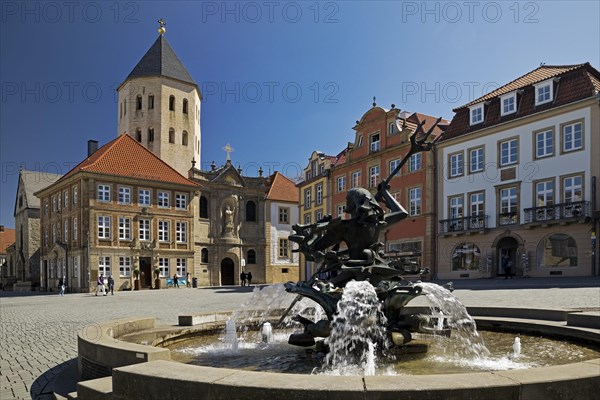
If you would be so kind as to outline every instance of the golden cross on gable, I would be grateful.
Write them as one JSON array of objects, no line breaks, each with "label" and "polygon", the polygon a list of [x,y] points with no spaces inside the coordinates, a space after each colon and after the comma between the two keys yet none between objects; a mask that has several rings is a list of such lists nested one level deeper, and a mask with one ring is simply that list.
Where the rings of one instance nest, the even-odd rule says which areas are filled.
[{"label": "golden cross on gable", "polygon": [[224,148],[223,146],[223,150],[225,150],[227,154],[227,156],[226,160],[229,161],[230,159],[230,153],[234,151],[235,151],[230,145],[228,142]]}]

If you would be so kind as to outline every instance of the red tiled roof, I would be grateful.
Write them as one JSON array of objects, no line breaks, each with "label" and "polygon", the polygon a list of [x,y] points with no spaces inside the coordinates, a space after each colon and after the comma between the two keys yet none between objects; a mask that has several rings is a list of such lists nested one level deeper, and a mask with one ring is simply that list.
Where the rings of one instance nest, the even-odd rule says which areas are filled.
[{"label": "red tiled roof", "polygon": [[[423,124],[422,129],[425,133],[430,129],[432,125],[436,122],[438,118],[428,115],[414,112],[416,113],[411,114],[407,119],[408,122],[412,122],[418,125],[423,121],[425,121],[424,126]],[[437,136],[445,131],[445,129],[450,122],[449,120],[442,119],[432,132],[432,135],[437,137]]]},{"label": "red tiled roof", "polygon": [[197,184],[183,176],[135,140],[126,134],[123,134],[103,146],[75,167],[59,180],[59,182],[78,172],[87,172],[119,176],[134,178],[142,180],[146,180],[192,186],[198,186]]},{"label": "red tiled roof", "polygon": [[299,200],[299,196],[298,191],[294,183],[289,179],[280,173],[276,172],[269,177],[269,181],[271,182],[269,189],[266,196],[266,199],[271,200],[292,202],[297,203]]},{"label": "red tiled roof", "polygon": [[[588,63],[569,66],[543,66],[462,107],[455,109],[456,114],[445,132],[442,141],[446,140],[516,119],[561,106],[594,96],[596,91],[600,90],[600,72]],[[539,106],[535,106],[535,89],[533,84],[555,77],[561,77],[555,87],[553,101]],[[518,89],[523,90],[517,97],[517,111],[511,115],[501,116],[500,107],[500,96]],[[482,101],[488,101],[484,113],[484,122],[473,126],[470,125],[470,111],[468,107]]]},{"label": "red tiled roof", "polygon": [[15,243],[16,238],[15,229],[5,228],[3,226],[3,231],[0,231],[0,253],[6,253],[7,248],[11,245]]},{"label": "red tiled roof", "polygon": [[332,166],[336,166],[344,164],[346,161],[346,156],[348,151],[348,147],[347,147],[343,150],[336,156],[335,161],[332,162]]},{"label": "red tiled roof", "polygon": [[453,110],[456,112],[458,110],[499,96],[543,81],[555,77],[564,73],[584,66],[586,64],[575,64],[577,65],[554,66],[549,66],[543,65],[532,71],[489,93],[458,108]]}]

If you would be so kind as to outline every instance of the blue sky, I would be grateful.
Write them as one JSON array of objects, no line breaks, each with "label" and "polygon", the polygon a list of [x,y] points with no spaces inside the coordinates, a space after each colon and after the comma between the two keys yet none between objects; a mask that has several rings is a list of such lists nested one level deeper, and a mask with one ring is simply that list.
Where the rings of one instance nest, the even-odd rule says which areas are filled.
[{"label": "blue sky", "polygon": [[451,2],[387,1],[302,2],[298,1],[199,2],[185,1],[81,1],[75,2],[5,1],[0,2],[0,78],[1,84],[0,115],[0,224],[14,227],[13,211],[19,164],[28,169],[63,174],[85,157],[87,139],[97,139],[102,145],[117,135],[117,104],[115,90],[157,38],[158,18],[166,19],[167,39],[204,93],[201,117],[203,167],[226,160],[222,147],[229,142],[235,150],[231,159],[250,175],[255,175],[258,164],[267,172],[278,170],[291,177],[297,175],[314,149],[336,155],[353,137],[352,125],[370,108],[374,95],[378,104],[452,119],[453,109],[545,63],[549,65],[575,64],[590,61],[597,69],[600,65],[600,10],[598,1]]}]

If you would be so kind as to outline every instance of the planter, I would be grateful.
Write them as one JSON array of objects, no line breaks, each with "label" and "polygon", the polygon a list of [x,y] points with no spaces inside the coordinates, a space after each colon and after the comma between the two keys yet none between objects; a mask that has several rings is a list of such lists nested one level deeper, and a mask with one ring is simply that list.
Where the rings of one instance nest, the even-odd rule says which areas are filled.
[{"label": "planter", "polygon": [[157,278],[156,280],[155,278],[154,284],[154,288],[156,289],[160,289],[161,287],[161,280]]},{"label": "planter", "polygon": [[140,281],[141,280],[138,279],[134,280],[134,290],[140,290]]}]

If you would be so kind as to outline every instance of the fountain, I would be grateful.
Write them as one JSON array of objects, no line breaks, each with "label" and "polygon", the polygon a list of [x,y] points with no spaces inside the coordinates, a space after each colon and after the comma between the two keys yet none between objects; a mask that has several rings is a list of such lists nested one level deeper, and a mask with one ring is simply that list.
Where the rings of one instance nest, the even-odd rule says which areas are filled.
[{"label": "fountain", "polygon": [[[452,288],[419,281],[410,282],[402,278],[402,272],[387,261],[379,237],[383,230],[407,217],[406,211],[390,194],[389,182],[413,153],[430,150],[435,143],[426,141],[436,124],[419,137],[422,123],[410,138],[411,146],[407,155],[373,195],[367,189],[355,188],[348,190],[346,209],[350,219],[326,217],[313,224],[296,225],[290,238],[307,259],[319,265],[316,273],[305,282],[290,282],[255,291],[256,297],[249,302],[255,307],[264,300],[263,313],[221,313],[180,317],[180,327],[156,328],[152,318],[102,323],[99,327],[106,335],[98,340],[79,334],[79,366],[82,376],[104,373],[103,378],[79,384],[78,398],[116,398],[120,399],[172,397],[218,399],[240,398],[251,399],[292,397],[299,399],[330,398],[405,398],[409,399],[490,398],[539,399],[590,398],[598,392],[599,353],[594,349],[563,347],[567,340],[576,340],[599,346],[600,340],[593,316],[578,316],[570,321],[576,326],[557,326],[556,321],[569,322],[569,313],[559,315],[548,310],[526,310],[541,321],[514,322],[514,310],[478,310],[484,319],[479,320],[490,330],[504,330],[511,333],[482,337],[473,318],[451,292]],[[278,306],[284,292],[297,296],[287,309]],[[407,305],[421,295],[429,301],[429,308]],[[538,338],[540,332],[559,337],[558,342]],[[198,366],[183,364],[199,354]],[[553,356],[566,354],[569,359],[554,363]],[[293,324],[293,332],[281,330],[284,323]],[[114,397],[105,396],[108,379]],[[140,332],[119,333],[132,326]],[[188,342],[202,339],[202,346]],[[383,203],[389,211],[385,212],[379,203]],[[489,349],[484,342],[495,343]],[[539,361],[532,356],[551,360]]]}]

